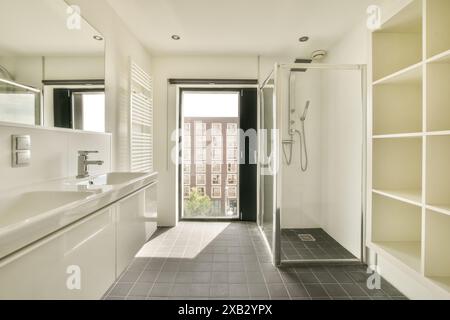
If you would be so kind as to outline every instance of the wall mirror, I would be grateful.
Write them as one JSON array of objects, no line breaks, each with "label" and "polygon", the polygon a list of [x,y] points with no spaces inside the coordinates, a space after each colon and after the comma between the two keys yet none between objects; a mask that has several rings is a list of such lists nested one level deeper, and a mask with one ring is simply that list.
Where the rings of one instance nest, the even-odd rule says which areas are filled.
[{"label": "wall mirror", "polygon": [[103,36],[78,14],[77,8],[68,6],[63,0],[0,0],[0,7],[9,9],[0,11],[0,122],[5,122],[40,126],[99,132],[105,132],[105,41]]}]

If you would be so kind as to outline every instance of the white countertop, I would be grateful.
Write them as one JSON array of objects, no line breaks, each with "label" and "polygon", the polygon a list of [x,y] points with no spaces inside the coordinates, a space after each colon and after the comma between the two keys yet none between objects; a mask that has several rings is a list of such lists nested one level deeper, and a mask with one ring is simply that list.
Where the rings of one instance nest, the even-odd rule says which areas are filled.
[{"label": "white countertop", "polygon": [[[112,185],[106,185],[109,181],[102,175],[92,178],[97,179],[100,185],[89,185],[89,179],[79,180],[75,178],[69,178],[54,180],[13,190],[0,196],[0,259],[20,249],[95,212],[131,194],[136,191],[157,181],[157,173],[113,173]],[[127,179],[118,179],[114,176],[124,175]]]}]

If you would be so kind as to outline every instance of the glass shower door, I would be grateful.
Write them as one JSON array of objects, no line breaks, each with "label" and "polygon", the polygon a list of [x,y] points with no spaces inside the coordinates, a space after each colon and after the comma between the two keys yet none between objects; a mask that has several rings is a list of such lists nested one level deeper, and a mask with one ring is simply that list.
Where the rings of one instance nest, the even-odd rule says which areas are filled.
[{"label": "glass shower door", "polygon": [[276,242],[275,224],[276,200],[276,155],[276,117],[274,101],[275,91],[273,80],[268,80],[261,89],[260,94],[260,159],[260,208],[259,225],[270,248],[272,255],[274,254],[274,246]]}]

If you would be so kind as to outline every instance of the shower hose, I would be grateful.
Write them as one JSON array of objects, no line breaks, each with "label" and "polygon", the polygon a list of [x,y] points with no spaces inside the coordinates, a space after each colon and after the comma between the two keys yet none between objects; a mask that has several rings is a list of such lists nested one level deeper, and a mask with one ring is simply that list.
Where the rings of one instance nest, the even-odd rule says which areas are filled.
[{"label": "shower hose", "polygon": [[[299,137],[300,151],[300,157],[301,171],[306,172],[308,168],[308,154],[306,137],[305,128],[305,121],[301,120],[301,131],[295,129],[295,133],[297,133]],[[292,161],[292,150],[294,142],[291,140],[289,141],[284,141],[283,144],[283,150],[287,165],[291,165]],[[290,151],[288,157],[286,149],[286,145],[289,145]]]}]

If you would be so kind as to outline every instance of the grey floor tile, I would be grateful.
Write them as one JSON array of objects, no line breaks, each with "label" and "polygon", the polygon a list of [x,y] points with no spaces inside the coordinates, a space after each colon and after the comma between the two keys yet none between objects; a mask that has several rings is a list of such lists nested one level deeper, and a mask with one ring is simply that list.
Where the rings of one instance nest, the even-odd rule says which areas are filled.
[{"label": "grey floor tile", "polygon": [[209,296],[213,298],[228,297],[229,295],[229,285],[227,284],[212,284],[210,287],[210,291]]},{"label": "grey floor tile", "polygon": [[208,284],[192,284],[190,287],[190,296],[198,298],[199,297],[208,297],[210,292],[210,285]]},{"label": "grey floor tile", "polygon": [[124,273],[122,275],[119,279],[118,282],[132,283],[136,281],[140,276],[142,272],[143,271],[139,271],[134,270],[130,271],[127,271]]},{"label": "grey floor tile", "polygon": [[269,298],[269,293],[267,288],[265,284],[250,284],[248,285],[249,289],[249,292],[251,297],[256,298],[265,298],[263,299]]},{"label": "grey floor tile", "polygon": [[140,282],[142,283],[137,283],[133,286],[128,295],[130,296],[137,297],[144,297],[148,296],[153,285],[154,284],[150,283]]},{"label": "grey floor tile", "polygon": [[303,285],[299,284],[287,284],[286,286],[288,291],[291,298],[308,298],[310,297],[308,292]]},{"label": "grey floor tile", "polygon": [[174,284],[172,288],[171,287],[170,296],[173,297],[189,297],[190,295],[190,291],[191,287],[190,284]]},{"label": "grey floor tile", "polygon": [[106,300],[117,301],[122,300],[126,300],[126,298],[124,297],[116,297],[108,296],[104,299]]},{"label": "grey floor tile", "polygon": [[175,278],[175,283],[181,284],[192,283],[193,281],[194,272],[178,272]]},{"label": "grey floor tile", "polygon": [[324,284],[323,286],[324,288],[330,297],[337,298],[348,297],[349,299],[349,296],[342,287],[338,284]]},{"label": "grey floor tile", "polygon": [[129,283],[117,283],[111,291],[110,290],[109,296],[116,297],[126,297],[133,286],[133,284]]},{"label": "grey floor tile", "polygon": [[138,282],[151,282],[151,283],[155,282],[159,274],[159,272],[158,271],[154,271],[144,270],[138,279]]},{"label": "grey floor tile", "polygon": [[356,284],[341,284],[341,285],[346,292],[347,292],[349,296],[354,297],[365,297],[369,296],[361,289],[361,287]]},{"label": "grey floor tile", "polygon": [[216,284],[228,284],[229,278],[229,273],[227,272],[212,272],[211,277],[211,283]]},{"label": "grey floor tile", "polygon": [[177,273],[175,272],[160,272],[156,280],[156,283],[173,283],[175,280]]},{"label": "grey floor tile", "polygon": [[281,272],[281,276],[284,282],[285,283],[290,284],[294,283],[298,283],[301,281],[295,272]]},{"label": "grey floor tile", "polygon": [[337,281],[335,279],[330,273],[326,272],[314,272],[315,277],[316,276],[320,283],[325,284],[330,284],[337,283]]},{"label": "grey floor tile", "polygon": [[307,284],[306,283],[305,288],[312,299],[313,298],[324,298],[329,297],[329,296],[325,290],[322,285],[318,284]]},{"label": "grey floor tile", "polygon": [[263,274],[260,272],[247,272],[247,279],[248,283],[253,283],[258,284],[265,283],[265,280]]},{"label": "grey floor tile", "polygon": [[154,284],[149,294],[150,297],[168,297],[170,294],[172,287],[172,285],[170,284]]},{"label": "grey floor tile", "polygon": [[361,283],[366,283],[368,278],[372,275],[369,274],[364,272],[356,271],[351,271],[346,273],[356,282]]},{"label": "grey floor tile", "polygon": [[288,292],[286,288],[283,284],[267,284],[269,292],[271,298],[289,298],[289,296]]},{"label": "grey floor tile", "polygon": [[[198,252],[203,242],[201,235],[210,227],[209,223],[192,223],[182,222],[175,228],[159,228],[153,238],[155,240],[153,253],[166,252],[180,253],[180,258],[136,258],[120,278],[108,291],[104,299],[161,300],[173,299],[182,300],[206,299],[229,300],[256,300],[275,299],[316,300],[331,299],[335,300],[354,299],[378,300],[391,299],[406,299],[394,286],[382,279],[382,290],[369,290],[365,285],[368,274],[364,265],[332,266],[296,267],[278,269],[272,265],[272,259],[256,225],[248,223],[231,223],[210,241],[208,245]],[[291,234],[287,237],[283,236],[284,255],[306,259],[314,258],[314,254],[319,256],[350,255],[339,244],[326,234],[312,230],[308,230],[316,239],[315,243],[300,242],[295,230],[291,230]]]},{"label": "grey floor tile", "polygon": [[312,273],[297,273],[298,277],[303,284],[315,284],[319,283],[319,281],[316,276]]},{"label": "grey floor tile", "polygon": [[283,283],[283,281],[279,273],[280,272],[265,272],[264,275],[264,277],[266,281],[266,283],[271,284],[278,284]]},{"label": "grey floor tile", "polygon": [[204,284],[205,283],[210,283],[212,278],[212,273],[210,272],[193,272],[192,277],[192,283]]},{"label": "grey floor tile", "polygon": [[345,272],[341,271],[331,271],[330,274],[335,278],[338,283],[353,283],[353,279]]},{"label": "grey floor tile", "polygon": [[247,282],[247,277],[245,272],[230,272],[229,275],[229,283],[232,284],[246,284]]},{"label": "grey floor tile", "polygon": [[213,272],[228,272],[228,264],[226,263],[214,263],[212,269]]},{"label": "grey floor tile", "polygon": [[229,289],[229,293],[230,297],[248,297],[250,296],[248,286],[245,284],[230,284]]}]

